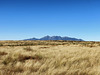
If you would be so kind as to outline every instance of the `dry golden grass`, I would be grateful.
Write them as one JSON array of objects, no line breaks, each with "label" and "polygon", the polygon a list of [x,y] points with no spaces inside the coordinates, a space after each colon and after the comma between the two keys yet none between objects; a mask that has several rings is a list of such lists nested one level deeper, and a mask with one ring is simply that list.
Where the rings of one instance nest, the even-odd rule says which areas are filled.
[{"label": "dry golden grass", "polygon": [[76,41],[78,42],[72,41],[1,41],[0,44],[1,44],[0,49],[0,75],[100,75],[100,43],[98,42],[82,42]]}]

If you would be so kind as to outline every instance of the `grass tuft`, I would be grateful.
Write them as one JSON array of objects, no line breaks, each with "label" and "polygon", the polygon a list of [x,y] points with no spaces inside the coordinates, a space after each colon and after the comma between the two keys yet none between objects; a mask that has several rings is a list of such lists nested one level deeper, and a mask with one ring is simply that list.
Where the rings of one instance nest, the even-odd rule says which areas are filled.
[{"label": "grass tuft", "polygon": [[26,47],[25,49],[24,47],[24,50],[28,51],[32,51],[34,50],[30,47]]},{"label": "grass tuft", "polygon": [[0,56],[7,55],[9,53],[4,52],[0,52]]}]

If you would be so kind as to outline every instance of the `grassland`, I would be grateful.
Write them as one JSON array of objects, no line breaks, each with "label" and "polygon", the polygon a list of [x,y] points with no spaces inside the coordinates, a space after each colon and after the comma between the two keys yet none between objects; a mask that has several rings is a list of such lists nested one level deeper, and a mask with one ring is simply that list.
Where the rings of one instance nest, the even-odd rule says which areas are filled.
[{"label": "grassland", "polygon": [[75,41],[0,41],[0,75],[100,75],[100,42],[93,42]]}]

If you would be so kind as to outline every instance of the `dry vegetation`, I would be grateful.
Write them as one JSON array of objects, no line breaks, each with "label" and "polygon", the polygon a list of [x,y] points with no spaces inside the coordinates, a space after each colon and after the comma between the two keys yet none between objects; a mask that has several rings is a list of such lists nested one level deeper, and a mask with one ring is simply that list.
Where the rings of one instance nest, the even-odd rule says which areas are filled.
[{"label": "dry vegetation", "polygon": [[100,42],[92,42],[74,41],[0,41],[0,75],[100,75]]}]

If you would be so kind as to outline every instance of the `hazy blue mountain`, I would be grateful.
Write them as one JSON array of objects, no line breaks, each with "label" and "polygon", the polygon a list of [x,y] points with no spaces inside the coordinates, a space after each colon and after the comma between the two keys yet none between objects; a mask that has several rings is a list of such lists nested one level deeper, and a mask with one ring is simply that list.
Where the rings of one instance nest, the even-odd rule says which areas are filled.
[{"label": "hazy blue mountain", "polygon": [[76,41],[83,41],[85,40],[75,38],[67,37],[55,36],[45,36],[41,38],[36,38],[24,39],[27,40],[63,40]]},{"label": "hazy blue mountain", "polygon": [[29,39],[24,39],[27,40],[40,40],[36,38],[31,38]]}]

